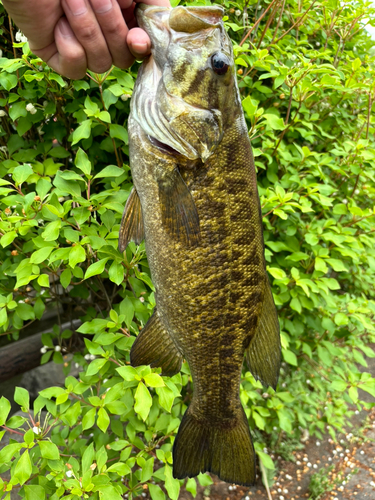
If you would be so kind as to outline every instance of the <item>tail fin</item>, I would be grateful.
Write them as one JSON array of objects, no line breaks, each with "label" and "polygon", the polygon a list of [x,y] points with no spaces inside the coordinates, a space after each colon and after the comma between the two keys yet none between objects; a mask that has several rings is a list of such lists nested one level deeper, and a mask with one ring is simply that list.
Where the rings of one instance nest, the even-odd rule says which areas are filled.
[{"label": "tail fin", "polygon": [[242,408],[237,417],[219,422],[204,421],[193,415],[190,405],[183,417],[173,448],[173,476],[178,479],[195,476],[206,471],[214,473],[222,480],[231,483],[248,486],[254,485],[255,479],[255,455],[246,416]]}]

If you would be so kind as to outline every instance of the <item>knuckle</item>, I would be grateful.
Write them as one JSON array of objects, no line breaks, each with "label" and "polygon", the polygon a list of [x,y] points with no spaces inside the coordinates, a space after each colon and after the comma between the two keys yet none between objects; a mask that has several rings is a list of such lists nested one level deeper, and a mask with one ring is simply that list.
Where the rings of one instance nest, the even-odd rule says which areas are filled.
[{"label": "knuckle", "polygon": [[76,34],[77,38],[84,44],[88,42],[92,43],[94,41],[98,38],[98,30],[96,26],[88,25],[86,26],[81,26],[79,30]]}]

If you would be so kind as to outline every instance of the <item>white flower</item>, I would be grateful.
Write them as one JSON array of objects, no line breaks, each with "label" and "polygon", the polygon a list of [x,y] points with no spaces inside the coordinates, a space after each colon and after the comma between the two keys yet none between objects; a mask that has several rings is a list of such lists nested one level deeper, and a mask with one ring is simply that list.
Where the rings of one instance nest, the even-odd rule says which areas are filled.
[{"label": "white flower", "polygon": [[58,344],[57,346],[56,344],[55,349],[56,352],[60,352],[61,350],[61,348]]},{"label": "white flower", "polygon": [[328,461],[332,461],[332,458],[330,457],[328,457]]},{"label": "white flower", "polygon": [[0,117],[2,117],[7,116],[7,112],[6,114],[5,110],[0,109]]},{"label": "white flower", "polygon": [[26,36],[20,31],[18,31],[15,36],[16,41],[19,42],[27,42],[28,40]]},{"label": "white flower", "polygon": [[69,470],[66,472],[66,476],[68,477],[72,477],[73,475],[73,471]]},{"label": "white flower", "polygon": [[44,354],[48,351],[47,350],[46,346],[43,346],[40,350],[41,353]]},{"label": "white flower", "polygon": [[85,360],[88,360],[86,361],[90,360],[90,354],[87,354],[84,356]]},{"label": "white flower", "polygon": [[121,98],[122,101],[127,101],[131,96],[128,94],[122,94],[120,98]]},{"label": "white flower", "polygon": [[315,46],[316,45],[318,48],[320,46],[320,42],[316,42]]},{"label": "white flower", "polygon": [[315,469],[317,469],[318,468],[317,464],[314,464],[313,467]]},{"label": "white flower", "polygon": [[41,429],[39,427],[35,426],[32,428],[32,429],[35,435],[36,433],[37,435],[41,433]]},{"label": "white flower", "polygon": [[96,356],[91,354],[89,359],[92,360],[96,359]]},{"label": "white flower", "polygon": [[316,441],[316,446],[320,446],[320,442],[318,441]]},{"label": "white flower", "polygon": [[342,202],[343,204],[347,204],[348,202],[348,200],[347,199],[343,199]]},{"label": "white flower", "polygon": [[296,57],[294,54],[290,56],[290,59],[294,61],[295,59],[296,61]]},{"label": "white flower", "polygon": [[311,467],[312,465],[309,461],[307,464],[307,467]]},{"label": "white flower", "polygon": [[238,8],[235,12],[236,17],[237,16],[240,16],[241,14],[241,12]]},{"label": "white flower", "polygon": [[32,103],[28,103],[26,106],[26,110],[32,114],[35,114],[37,111],[33,104]]},{"label": "white flower", "polygon": [[80,366],[79,363],[75,363],[75,367],[77,370]]}]

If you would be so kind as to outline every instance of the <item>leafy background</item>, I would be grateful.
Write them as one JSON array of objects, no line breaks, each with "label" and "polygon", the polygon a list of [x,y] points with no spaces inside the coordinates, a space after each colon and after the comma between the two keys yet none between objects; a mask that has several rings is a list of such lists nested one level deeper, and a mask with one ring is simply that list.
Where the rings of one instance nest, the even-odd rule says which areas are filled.
[{"label": "leafy background", "polygon": [[[13,343],[31,323],[41,321],[46,310],[57,309],[59,316],[51,334],[43,335],[43,362],[62,363],[67,377],[64,387],[48,387],[32,402],[26,389],[17,388],[14,397],[27,416],[9,418],[10,401],[0,398],[0,438],[11,430],[23,434],[22,442],[11,441],[0,452],[0,497],[9,500],[12,489],[25,498],[73,499],[84,498],[119,500],[124,493],[130,498],[143,494],[155,500],[177,499],[183,481],[173,480],[171,448],[182,415],[190,401],[192,388],[188,365],[184,363],[181,373],[170,379],[147,367],[129,367],[129,351],[135,338],[152,313],[155,302],[144,246],[131,244],[123,255],[117,249],[118,231],[123,208],[132,186],[129,166],[127,124],[129,101],[139,64],[126,71],[115,68],[102,76],[89,72],[86,79],[72,82],[58,75],[30,52],[27,41],[16,31],[0,3],[0,263],[0,340]],[[223,1],[227,30],[233,41],[241,96],[256,160],[263,217],[267,264],[279,316],[284,360],[277,392],[262,387],[244,367],[240,394],[252,432],[263,475],[272,474],[275,466],[267,448],[282,456],[307,432],[318,437],[328,430],[334,440],[354,411],[374,406],[361,400],[361,389],[375,396],[375,379],[366,370],[365,356],[375,357],[371,344],[375,341],[374,317],[375,249],[374,209],[375,191],[374,44],[363,27],[375,13],[369,2],[307,1],[279,0],[260,2]],[[63,323],[79,317],[83,324],[77,329],[62,329]],[[197,479],[189,479],[184,485],[194,496]],[[79,379],[68,375],[72,364],[81,368]],[[199,484],[208,485],[213,481],[208,475],[200,475]],[[3,480],[1,475],[10,471],[11,480]],[[186,2],[206,6],[212,2]]]}]

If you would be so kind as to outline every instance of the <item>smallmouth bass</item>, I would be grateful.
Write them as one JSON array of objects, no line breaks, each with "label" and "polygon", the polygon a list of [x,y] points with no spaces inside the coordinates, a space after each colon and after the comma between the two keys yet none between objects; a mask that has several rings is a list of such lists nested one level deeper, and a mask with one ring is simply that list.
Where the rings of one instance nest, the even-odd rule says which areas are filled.
[{"label": "smallmouth bass", "polygon": [[184,415],[173,448],[173,473],[176,478],[192,477],[208,470],[229,483],[252,485],[255,480],[255,457],[247,419],[239,398],[239,389],[244,353],[251,373],[265,385],[276,387],[280,363],[279,324],[265,265],[261,215],[254,163],[237,84],[231,43],[222,23],[223,10],[219,6],[166,8],[142,5],[137,10],[138,25],[147,31],[152,41],[152,53],[141,66],[132,98],[128,125],[130,158],[134,187],[126,204],[120,230],[119,247],[122,252],[130,240],[140,243],[144,237],[152,277],[156,290],[156,308],[152,317],[138,336],[130,353],[132,366],[147,364],[162,368],[162,374],[172,376],[180,370],[183,357],[189,362],[194,386],[192,401]]}]

